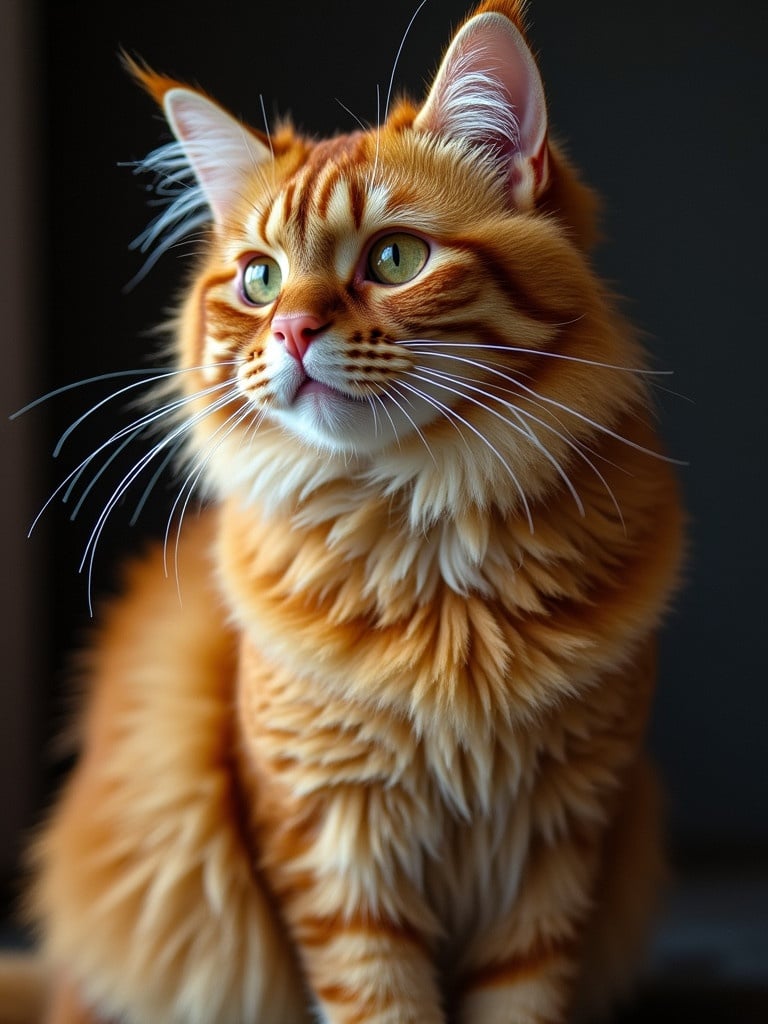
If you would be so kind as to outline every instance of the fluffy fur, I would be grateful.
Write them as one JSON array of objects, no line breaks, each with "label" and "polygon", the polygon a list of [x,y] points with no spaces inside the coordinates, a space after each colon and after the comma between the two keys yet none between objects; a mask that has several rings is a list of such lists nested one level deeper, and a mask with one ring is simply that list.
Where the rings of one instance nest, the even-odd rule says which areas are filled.
[{"label": "fluffy fur", "polygon": [[[205,478],[211,508],[181,534],[180,601],[154,548],[127,573],[123,596],[109,608],[89,654],[81,758],[36,845],[31,907],[55,981],[48,1020],[64,1024],[88,1021],[293,1024],[318,1018],[336,1024],[554,1024],[607,1007],[635,973],[662,871],[655,784],[641,749],[655,673],[654,635],[679,570],[681,519],[674,477],[653,433],[643,352],[589,263],[594,202],[547,134],[544,95],[515,0],[486,0],[457,33],[423,107],[399,102],[379,128],[315,142],[284,126],[270,138],[242,126],[202,94],[143,69],[134,69],[163,107],[179,142],[149,162],[176,183],[192,170],[197,187],[179,198],[144,240],[171,239],[211,211],[211,232],[177,321],[178,399],[165,407],[173,422],[153,458],[188,438],[191,486]],[[427,261],[403,282],[382,280],[370,248],[383,238],[388,275],[412,243]],[[253,304],[246,282],[262,267],[271,300]]]}]

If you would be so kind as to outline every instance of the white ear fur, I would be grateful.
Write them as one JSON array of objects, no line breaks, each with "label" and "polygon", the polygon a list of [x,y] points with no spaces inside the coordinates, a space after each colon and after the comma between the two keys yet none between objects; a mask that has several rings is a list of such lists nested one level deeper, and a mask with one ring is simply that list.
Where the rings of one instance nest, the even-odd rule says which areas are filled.
[{"label": "white ear fur", "polygon": [[270,158],[270,150],[241,123],[212,101],[189,89],[177,87],[169,90],[163,98],[164,111],[169,124],[186,155],[217,222],[225,218],[233,203],[241,197],[244,178],[257,165]]},{"label": "white ear fur", "polygon": [[415,128],[447,138],[462,140],[491,152],[508,175],[513,205],[523,209],[532,207],[547,185],[547,117],[544,90],[536,63],[522,35],[509,19],[498,13],[484,13],[470,20],[457,34],[443,60],[426,101],[414,123]]}]

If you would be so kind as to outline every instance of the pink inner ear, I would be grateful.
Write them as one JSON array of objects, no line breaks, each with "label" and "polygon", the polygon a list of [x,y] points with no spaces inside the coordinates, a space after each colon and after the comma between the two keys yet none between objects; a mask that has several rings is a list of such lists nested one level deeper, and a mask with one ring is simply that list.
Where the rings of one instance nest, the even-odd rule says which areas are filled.
[{"label": "pink inner ear", "polygon": [[522,49],[515,47],[511,52],[509,44],[511,40],[497,37],[485,42],[484,53],[488,69],[504,88],[519,124],[518,152],[523,156],[533,156],[541,147],[545,139],[547,123],[544,93],[539,73],[531,54],[521,37],[518,41]]},{"label": "pink inner ear", "polygon": [[443,61],[426,102],[415,122],[415,127],[449,138],[463,139],[480,146],[490,147],[506,165],[513,203],[522,208],[531,207],[546,186],[547,172],[547,120],[544,90],[536,63],[522,35],[505,16],[489,12],[471,19],[456,36]]}]

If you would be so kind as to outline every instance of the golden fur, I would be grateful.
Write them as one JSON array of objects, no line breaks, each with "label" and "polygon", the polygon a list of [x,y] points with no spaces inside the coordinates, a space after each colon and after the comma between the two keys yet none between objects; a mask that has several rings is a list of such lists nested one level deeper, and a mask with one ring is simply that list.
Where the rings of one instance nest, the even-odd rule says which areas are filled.
[{"label": "golden fur", "polygon": [[[585,256],[594,234],[594,199],[546,136],[538,83],[522,39],[520,3],[487,0],[458,33],[423,109],[401,101],[381,129],[313,143],[284,126],[269,140],[238,126],[201,95],[147,71],[136,71],[165,108],[215,215],[210,241],[178,318],[178,355],[190,408],[202,411],[189,429],[212,496],[210,511],[183,531],[179,599],[156,548],[132,567],[91,648],[80,760],[36,846],[32,909],[56,983],[48,1020],[62,1024],[89,1021],[298,1024],[317,1010],[328,1022],[550,1024],[608,1007],[634,975],[662,873],[656,788],[641,748],[655,677],[655,633],[678,574],[681,517],[674,477],[654,438],[641,350]],[[534,113],[506,155],[481,107],[466,136],[465,109],[450,99],[453,76],[500,40],[520,61]],[[413,280],[392,288],[372,281],[359,256],[382,231],[405,230],[430,241],[429,262]],[[284,279],[275,305],[251,306],[237,291],[239,269],[255,252],[275,259]],[[302,322],[313,315],[303,364],[276,343],[277,316]],[[210,153],[236,143],[241,132],[247,151],[237,189]]]}]

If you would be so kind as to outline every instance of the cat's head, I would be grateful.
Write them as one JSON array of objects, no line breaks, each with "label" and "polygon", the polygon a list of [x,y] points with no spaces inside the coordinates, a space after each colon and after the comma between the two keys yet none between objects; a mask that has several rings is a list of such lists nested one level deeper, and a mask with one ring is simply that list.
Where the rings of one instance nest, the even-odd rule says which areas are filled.
[{"label": "cat's head", "polygon": [[286,125],[270,136],[249,128],[200,92],[136,67],[143,84],[161,104],[178,144],[152,165],[173,179],[191,167],[198,186],[178,199],[161,225],[171,236],[203,218],[212,220],[207,247],[180,319],[181,356],[191,391],[199,388],[201,414],[195,425],[200,451],[237,451],[240,464],[278,432],[288,465],[290,451],[364,460],[408,455],[411,478],[429,460],[443,472],[455,458],[484,479],[503,477],[502,488],[534,493],[551,483],[590,418],[615,401],[617,381],[587,364],[618,359],[603,311],[601,294],[584,257],[592,219],[593,200],[549,141],[544,88],[520,21],[520,3],[488,0],[458,29],[422,106],[400,100],[380,126],[321,141],[308,140]]}]

